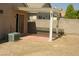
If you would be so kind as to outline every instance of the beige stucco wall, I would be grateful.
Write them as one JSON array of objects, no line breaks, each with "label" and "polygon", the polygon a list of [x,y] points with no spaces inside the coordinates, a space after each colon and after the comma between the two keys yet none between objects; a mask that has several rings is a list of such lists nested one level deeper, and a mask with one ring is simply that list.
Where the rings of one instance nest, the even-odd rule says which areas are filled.
[{"label": "beige stucco wall", "polygon": [[15,26],[14,28],[15,24],[15,18],[12,10],[10,5],[2,4],[0,4],[0,10],[3,10],[3,14],[0,14],[0,37],[1,37],[5,34],[6,34],[11,31],[15,31]]},{"label": "beige stucco wall", "polygon": [[[8,4],[0,4],[0,10],[3,10],[3,14],[0,14],[0,37],[1,39],[4,35],[9,33],[10,32],[15,32],[16,30],[16,16],[17,10],[14,10],[16,9],[12,6],[14,5]],[[26,16],[27,18],[26,13],[25,15],[24,13],[25,17],[24,20],[25,18],[24,25],[24,32],[27,33],[27,20]]]}]

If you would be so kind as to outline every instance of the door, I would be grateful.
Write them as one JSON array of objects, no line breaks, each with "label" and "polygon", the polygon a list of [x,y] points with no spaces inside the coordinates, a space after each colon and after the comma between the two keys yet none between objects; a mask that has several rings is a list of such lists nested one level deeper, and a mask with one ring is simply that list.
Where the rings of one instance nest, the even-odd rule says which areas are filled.
[{"label": "door", "polygon": [[16,32],[24,33],[24,15],[16,14]]},{"label": "door", "polygon": [[24,15],[20,15],[18,16],[19,20],[19,31],[20,33],[24,33]]},{"label": "door", "polygon": [[18,14],[16,14],[16,32],[20,32],[18,30],[19,23],[18,18]]}]

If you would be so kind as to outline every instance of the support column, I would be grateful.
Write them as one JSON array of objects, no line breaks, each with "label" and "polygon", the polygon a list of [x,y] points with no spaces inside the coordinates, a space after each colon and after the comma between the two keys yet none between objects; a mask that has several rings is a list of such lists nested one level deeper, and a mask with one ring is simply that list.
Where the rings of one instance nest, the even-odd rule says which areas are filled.
[{"label": "support column", "polygon": [[53,28],[53,12],[51,8],[50,13],[50,18],[49,29],[49,42],[52,42],[52,38],[53,32],[52,34]]}]

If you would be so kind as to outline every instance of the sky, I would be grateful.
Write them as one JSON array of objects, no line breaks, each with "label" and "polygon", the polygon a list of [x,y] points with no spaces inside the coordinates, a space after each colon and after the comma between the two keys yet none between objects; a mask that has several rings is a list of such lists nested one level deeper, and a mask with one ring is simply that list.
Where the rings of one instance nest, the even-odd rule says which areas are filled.
[{"label": "sky", "polygon": [[[51,7],[62,8],[63,10],[67,10],[66,9],[69,4],[70,3],[52,3],[51,5],[53,6]],[[72,3],[74,7],[75,10],[79,10],[79,3]]]}]

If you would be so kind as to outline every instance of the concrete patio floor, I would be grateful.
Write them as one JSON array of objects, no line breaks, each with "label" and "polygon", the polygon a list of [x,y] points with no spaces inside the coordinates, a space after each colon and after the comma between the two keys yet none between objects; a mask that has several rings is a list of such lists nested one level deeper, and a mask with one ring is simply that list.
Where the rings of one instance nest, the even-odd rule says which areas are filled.
[{"label": "concrete patio floor", "polygon": [[39,33],[37,34],[31,34],[27,36],[21,37],[21,39],[24,39],[34,41],[48,41],[49,37],[49,34],[47,33]]},{"label": "concrete patio floor", "polygon": [[60,38],[58,38],[58,39],[51,42],[48,42],[48,34],[44,35],[45,34],[32,34],[34,35],[30,35],[23,37],[21,37],[21,40],[14,42],[9,42],[1,44],[0,45],[0,55],[4,55],[8,56],[6,55],[11,56],[11,55],[14,56],[55,56],[53,55],[61,56],[65,55],[69,56],[72,55],[70,56],[75,55],[73,56],[78,55],[79,55],[79,35],[67,35],[63,36]]}]

